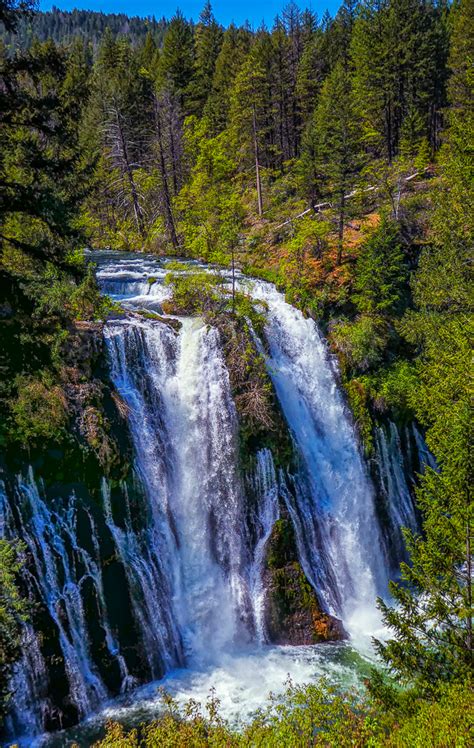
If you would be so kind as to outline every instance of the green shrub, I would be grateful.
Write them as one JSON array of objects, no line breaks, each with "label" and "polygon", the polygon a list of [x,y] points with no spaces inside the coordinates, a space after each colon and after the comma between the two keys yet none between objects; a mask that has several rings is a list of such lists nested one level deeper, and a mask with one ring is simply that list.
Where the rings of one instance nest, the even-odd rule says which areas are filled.
[{"label": "green shrub", "polygon": [[375,397],[382,400],[384,409],[389,408],[397,410],[398,412],[412,414],[412,404],[416,396],[418,384],[418,378],[414,364],[402,359],[389,368],[382,371],[379,381],[377,384]]},{"label": "green shrub", "polygon": [[31,441],[55,439],[64,428],[67,422],[66,399],[62,389],[59,384],[54,384],[51,378],[44,374],[43,378],[32,378],[18,377],[17,382],[17,396],[11,404],[12,424],[11,431],[14,439],[26,445]]},{"label": "green shrub", "polygon": [[343,368],[355,372],[365,372],[374,367],[381,362],[388,340],[388,331],[386,323],[379,318],[361,314],[354,322],[342,321],[336,324],[331,331],[330,338],[332,344],[340,354],[340,358]]},{"label": "green shrub", "polygon": [[220,276],[202,271],[198,271],[185,275],[167,274],[164,283],[172,288],[173,296],[173,302],[178,312],[190,314],[201,314],[214,308],[221,301],[223,280]]},{"label": "green shrub", "polygon": [[212,692],[204,708],[195,701],[190,701],[182,710],[170,697],[163,694],[165,713],[160,719],[128,732],[118,723],[109,723],[104,737],[94,748],[172,748],[176,746],[190,748],[350,748],[356,746],[360,748],[468,748],[472,743],[472,713],[474,702],[472,689],[468,686],[454,686],[441,693],[435,701],[411,699],[409,709],[385,706],[359,693],[341,693],[323,681],[317,684],[296,686],[289,682],[283,697],[271,696],[266,707],[257,712],[251,723],[240,732],[231,729],[219,714],[219,701]]},{"label": "green shrub", "polygon": [[[457,684],[443,690],[435,701],[420,700],[414,707],[414,713],[399,720],[381,745],[385,745],[389,748],[470,748],[474,743],[474,700],[472,688],[469,684]],[[395,723],[396,714],[392,714],[392,718]]]},{"label": "green shrub", "polygon": [[22,553],[22,545],[18,542],[11,542],[0,538],[0,727],[6,714],[10,697],[9,682],[13,666],[20,656],[20,644],[22,625],[25,621],[27,616],[27,604],[20,594],[16,582],[16,578],[23,564]]},{"label": "green shrub", "polygon": [[355,420],[365,452],[368,457],[371,453],[373,448],[373,436],[372,434],[373,424],[369,409],[369,391],[366,383],[362,380],[353,379],[344,384],[348,398],[349,404]]},{"label": "green shrub", "polygon": [[[172,272],[181,272],[193,270],[193,266],[191,264],[178,261],[174,260],[170,260],[165,263],[165,267],[167,271]],[[151,280],[149,278],[149,283]]]}]

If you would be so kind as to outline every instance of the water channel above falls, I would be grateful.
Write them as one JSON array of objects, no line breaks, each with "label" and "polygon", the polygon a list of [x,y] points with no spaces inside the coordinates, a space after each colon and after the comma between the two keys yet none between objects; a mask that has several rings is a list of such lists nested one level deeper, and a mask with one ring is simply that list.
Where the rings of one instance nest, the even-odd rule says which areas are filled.
[{"label": "water channel above falls", "polygon": [[[379,430],[382,496],[377,496],[337,383],[336,369],[315,323],[289,304],[272,284],[238,275],[237,285],[265,309],[266,325],[260,347],[294,446],[297,468],[290,474],[275,464],[271,450],[262,447],[254,455],[252,476],[243,476],[239,461],[238,420],[218,331],[197,318],[181,318],[178,332],[165,321],[135,312],[162,313],[162,304],[171,293],[164,283],[168,261],[151,256],[113,252],[90,253],[101,289],[130,313],[109,319],[104,330],[111,379],[125,404],[135,457],[135,470],[146,500],[147,526],[137,531],[132,515],[117,523],[107,481],[102,482],[103,516],[128,587],[132,617],[152,681],[136,689],[109,619],[100,568],[87,557],[100,606],[102,629],[108,631],[108,648],[122,674],[124,694],[114,699],[100,679],[88,647],[86,626],[77,629],[77,644],[65,629],[63,636],[72,696],[81,700],[82,725],[47,741],[62,746],[71,738],[86,746],[106,719],[114,718],[131,725],[158,715],[162,707],[158,688],[162,686],[181,703],[193,698],[205,703],[212,687],[220,700],[222,716],[236,723],[247,719],[273,693],[281,692],[288,677],[295,683],[306,683],[325,675],[331,682],[354,686],[371,664],[371,635],[383,635],[375,604],[376,594],[384,595],[395,558],[401,517],[406,525],[417,526],[414,508],[402,461],[397,431],[390,439]],[[266,543],[283,507],[293,526],[299,562],[326,611],[343,620],[349,641],[307,646],[277,646],[269,644],[264,622],[265,590],[263,571]],[[56,513],[48,518],[32,476],[17,489],[27,495],[42,527],[53,522],[71,538],[75,533],[73,509],[67,509],[68,524]],[[47,546],[53,542],[56,556],[61,549],[59,535],[52,542],[43,534],[38,570],[51,562],[44,592],[54,616],[55,600],[63,595]],[[18,683],[27,680],[26,670],[17,673]],[[24,534],[39,532],[24,522]],[[84,615],[80,603],[70,616]],[[251,505],[247,494],[251,483],[253,496]]]}]

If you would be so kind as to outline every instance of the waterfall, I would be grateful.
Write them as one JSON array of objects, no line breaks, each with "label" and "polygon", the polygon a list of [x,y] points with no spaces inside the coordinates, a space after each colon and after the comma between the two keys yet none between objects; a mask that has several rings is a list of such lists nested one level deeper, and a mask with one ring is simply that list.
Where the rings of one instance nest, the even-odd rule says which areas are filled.
[{"label": "waterfall", "polygon": [[169,614],[182,638],[187,662],[202,662],[216,657],[235,642],[249,639],[251,625],[248,621],[250,601],[246,570],[250,562],[249,548],[246,542],[243,487],[237,466],[237,421],[227,373],[222,356],[218,332],[206,326],[198,319],[185,319],[178,334],[165,324],[149,320],[115,321],[107,325],[105,334],[112,366],[112,379],[129,408],[129,420],[135,447],[138,471],[145,486],[153,515],[156,535],[155,545],[162,567],[162,606],[169,606]]},{"label": "waterfall", "polygon": [[[348,410],[338,389],[337,372],[315,323],[290,305],[273,285],[260,281],[248,282],[240,276],[238,283],[260,303],[266,317],[264,337],[258,342],[295,447],[292,467],[275,467],[272,452],[265,447],[248,456],[252,468],[243,476],[240,463],[238,421],[218,331],[197,318],[180,318],[178,322],[140,316],[136,311],[160,311],[170,289],[162,283],[167,269],[157,258],[106,253],[96,273],[102,290],[133,313],[108,320],[103,330],[112,380],[124,403],[134,452],[132,477],[121,483],[98,477],[97,486],[48,490],[31,469],[11,480],[8,491],[0,491],[0,536],[22,538],[26,544],[25,587],[40,607],[40,630],[49,632],[46,645],[34,621],[24,629],[23,657],[15,668],[12,684],[16,692],[8,726],[9,733],[31,735],[78,721],[111,697],[170,672],[202,673],[201,683],[211,684],[212,672],[229,679],[233,702],[236,681],[250,672],[249,699],[255,701],[261,662],[268,682],[287,673],[292,656],[284,647],[266,654],[264,563],[268,541],[281,509],[293,524],[301,566],[327,611],[342,618],[350,633],[374,631],[374,597],[385,592],[393,546],[383,535],[388,526],[396,537],[401,523],[415,528],[416,518],[397,430],[377,432],[383,504],[390,522],[385,527]],[[327,655],[305,653],[298,661],[307,681]],[[430,455],[416,428],[408,440],[419,459],[429,462]]]},{"label": "waterfall", "polygon": [[46,664],[42,655],[38,636],[31,625],[27,624],[24,628],[22,638],[22,657],[15,665],[10,687],[13,695],[13,708],[6,718],[6,734],[12,738],[19,735],[32,736],[42,732],[47,721],[49,714],[53,709],[48,693],[49,682]]},{"label": "waterfall", "polygon": [[424,471],[425,467],[428,467],[434,470],[438,470],[438,466],[434,457],[430,451],[423,437],[415,423],[412,424],[412,429],[419,459],[419,464],[420,472]]},{"label": "waterfall", "polygon": [[381,426],[376,429],[376,445],[381,489],[384,499],[384,507],[387,520],[389,535],[392,544],[395,548],[395,563],[404,556],[404,543],[400,528],[407,527],[413,531],[418,527],[413,495],[407,482],[407,472],[404,461],[399,432],[394,422],[389,422],[387,431]]},{"label": "waterfall", "polygon": [[[58,630],[72,699],[81,716],[86,715],[97,702],[105,699],[107,690],[92,661],[88,629],[80,587],[86,577],[92,573],[100,576],[100,567],[88,553],[76,545],[75,524],[75,497],[71,496],[64,512],[52,512],[42,499],[31,470],[26,481],[20,479],[18,484],[19,494],[23,503],[21,516],[22,526],[21,538],[26,542],[34,562],[35,578],[41,589],[41,598]],[[77,550],[85,567],[83,575],[77,576],[75,562],[70,556]]]},{"label": "waterfall", "polygon": [[[102,496],[106,523],[114,539],[117,555],[123,566],[128,583],[130,595],[133,605],[134,616],[139,628],[144,646],[143,654],[148,663],[152,677],[157,677],[171,667],[182,662],[181,644],[179,634],[173,621],[169,604],[169,589],[162,567],[154,524],[148,525],[139,532],[135,531],[127,499],[127,491],[123,490],[126,503],[126,512],[125,527],[120,526],[114,522],[110,494],[110,487],[107,481],[102,479]],[[128,678],[122,682],[121,692],[126,691],[133,684]]]},{"label": "waterfall", "polygon": [[256,526],[256,539],[252,561],[249,572],[249,582],[257,639],[259,643],[264,643],[266,639],[264,620],[265,590],[263,582],[263,571],[266,547],[274,525],[279,516],[279,499],[281,488],[278,483],[276,472],[271,451],[267,449],[258,450],[256,458],[256,469],[248,478],[253,494],[257,497],[256,508],[256,515],[253,522]]},{"label": "waterfall", "polygon": [[[53,703],[50,689],[59,686],[50,678],[62,679],[61,693],[67,694],[67,719],[85,717],[109,696],[107,681],[118,681],[120,692],[129,691],[137,682],[130,672],[117,635],[117,621],[112,625],[109,614],[111,586],[106,594],[104,575],[105,568],[103,550],[108,548],[110,540],[98,528],[91,508],[72,492],[64,498],[51,500],[41,482],[36,480],[31,467],[26,477],[18,475],[9,493],[0,482],[1,536],[7,538],[21,537],[25,545],[24,585],[35,605],[32,614],[48,618],[48,665],[44,656],[44,643],[30,624],[24,627],[22,646],[23,655],[15,667],[12,681],[13,709],[7,721],[7,735],[35,735],[50,724],[62,727],[64,704]],[[115,555],[121,560],[129,580],[136,582],[135,572],[140,566],[144,577],[150,573],[147,553],[149,538],[146,528],[138,532],[128,523],[125,531],[113,521],[108,483],[103,481],[105,517],[116,547]],[[143,649],[143,659],[148,659],[151,675],[155,662],[161,663],[156,669],[157,677],[178,660],[169,639],[158,643],[146,639],[147,627],[143,625],[142,636],[147,645]],[[141,597],[132,594],[132,613],[138,624],[143,623],[143,609],[148,595],[155,614],[160,612],[157,590],[144,585]],[[58,671],[54,677],[51,670],[53,660]],[[123,486],[125,500],[128,494]]]},{"label": "waterfall", "polygon": [[[15,664],[10,686],[13,697],[13,707],[6,719],[6,734],[12,737],[19,735],[33,735],[41,732],[51,706],[48,696],[48,677],[46,665],[40,650],[39,639],[33,627],[28,623],[23,627],[22,642],[22,655],[20,660]],[[0,480],[0,539],[7,539],[12,535],[13,519],[6,492],[4,483]]]},{"label": "waterfall", "polygon": [[373,609],[376,595],[385,591],[387,579],[385,550],[375,513],[374,492],[360,453],[353,426],[339,391],[334,368],[316,324],[286,302],[283,295],[267,282],[253,281],[250,286],[242,284],[256,300],[264,302],[266,310],[265,336],[268,349],[265,356],[268,370],[296,446],[301,466],[295,481],[295,498],[288,507],[295,527],[301,560],[306,573],[318,591],[328,610],[346,621],[365,608]]},{"label": "waterfall", "polygon": [[[87,578],[93,580],[99,601],[103,602],[100,561],[78,545],[76,531],[76,508],[74,495],[70,496],[65,507],[57,511],[52,510],[43,499],[31,469],[27,477],[18,476],[15,492],[15,511],[18,517],[19,528],[15,523],[14,515],[4,492],[3,511],[5,537],[10,537],[19,534],[26,546],[33,568],[25,573],[26,587],[37,589],[40,599],[57,631],[71,700],[79,716],[85,716],[98,701],[103,701],[107,695],[107,690],[91,657],[89,629],[86,619],[81,588]],[[28,625],[23,632],[23,656],[15,671],[13,685],[21,694],[16,700],[11,722],[28,733],[36,732],[48,717],[51,710],[47,697],[48,687],[47,671],[37,636]],[[108,626],[104,606],[101,617],[112,653],[116,654],[118,649]],[[91,537],[95,530],[91,526]]]},{"label": "waterfall", "polygon": [[426,466],[436,469],[436,463],[415,423],[411,424],[400,430],[392,420],[387,423],[379,426],[375,430],[376,464],[380,498],[382,505],[381,519],[390,547],[392,575],[397,576],[401,559],[407,560],[405,543],[401,530],[403,526],[415,532],[419,527],[419,519],[415,503],[414,491],[415,477],[417,473],[423,473]]}]

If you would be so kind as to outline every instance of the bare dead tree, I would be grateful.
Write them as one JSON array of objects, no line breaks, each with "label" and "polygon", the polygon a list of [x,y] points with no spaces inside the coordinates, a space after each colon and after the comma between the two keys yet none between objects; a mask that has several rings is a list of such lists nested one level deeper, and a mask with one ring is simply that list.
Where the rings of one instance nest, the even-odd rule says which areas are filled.
[{"label": "bare dead tree", "polygon": [[143,239],[146,235],[144,212],[141,204],[139,192],[133,170],[140,165],[133,161],[132,156],[133,151],[137,150],[136,145],[131,138],[126,118],[114,100],[107,110],[107,116],[104,125],[104,133],[107,150],[107,154],[113,168],[119,171],[121,187],[118,191],[118,201],[123,208],[131,207],[138,233]]},{"label": "bare dead tree", "polygon": [[157,162],[158,170],[160,175],[161,193],[161,200],[166,228],[174,248],[177,249],[179,244],[173,212],[171,188],[170,183],[170,171],[173,184],[174,195],[176,194],[177,186],[177,180],[176,176],[177,170],[175,162],[176,154],[176,150],[174,147],[174,132],[173,139],[170,144],[169,153],[167,155],[167,145],[165,135],[166,129],[166,125],[169,120],[169,106],[164,96],[153,95],[153,101]]}]

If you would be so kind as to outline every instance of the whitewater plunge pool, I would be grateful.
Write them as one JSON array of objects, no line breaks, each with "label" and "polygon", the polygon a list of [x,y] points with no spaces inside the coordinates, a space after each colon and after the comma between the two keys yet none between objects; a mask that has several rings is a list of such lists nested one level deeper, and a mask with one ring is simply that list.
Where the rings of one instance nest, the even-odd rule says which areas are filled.
[{"label": "whitewater plunge pool", "polygon": [[[386,484],[382,524],[374,490],[353,426],[337,384],[337,371],[315,322],[287,303],[272,284],[237,276],[237,285],[265,309],[266,325],[260,347],[298,458],[294,474],[276,467],[270,449],[260,449],[254,457],[251,506],[239,468],[238,423],[219,333],[196,318],[180,318],[180,331],[147,313],[163,314],[162,305],[171,292],[164,282],[169,261],[151,256],[113,252],[91,253],[101,290],[133,314],[111,318],[104,330],[112,380],[127,407],[127,418],[135,453],[135,471],[143,487],[148,524],[138,530],[131,518],[117,521],[105,478],[103,482],[103,518],[125,574],[142,657],[150,673],[166,670],[166,676],[138,688],[123,646],[109,617],[99,555],[94,566],[76,537],[73,544],[88,565],[101,603],[101,627],[107,634],[106,644],[121,673],[123,696],[110,697],[88,644],[87,620],[76,630],[78,643],[63,650],[70,679],[70,697],[84,718],[77,728],[47,737],[29,733],[22,744],[68,745],[71,741],[87,746],[100,735],[106,721],[115,719],[129,727],[157,717],[163,712],[162,688],[182,706],[191,698],[204,705],[212,692],[219,699],[221,716],[237,727],[268,702],[269,694],[282,694],[289,678],[294,685],[314,682],[322,677],[341,687],[357,687],[373,663],[371,636],[384,637],[375,603],[376,595],[385,595],[391,567],[386,527],[393,539],[401,524],[413,527],[416,523],[411,493],[404,478],[397,441],[384,445]],[[264,548],[283,507],[293,525],[299,562],[327,611],[341,619],[350,637],[349,641],[308,646],[277,646],[269,644],[265,628]],[[63,602],[71,622],[80,614],[81,580],[73,579],[69,570],[70,586],[80,597],[64,596],[64,589],[49,587],[46,595]],[[43,501],[35,485],[26,487],[34,514]],[[73,538],[76,528],[56,514],[54,521]],[[30,697],[31,725],[40,724]],[[57,563],[44,541],[44,552],[49,564]],[[60,577],[51,566],[49,579]]]},{"label": "whitewater plunge pool", "polygon": [[221,661],[201,670],[192,668],[171,671],[164,679],[148,684],[125,696],[116,698],[75,728],[49,737],[40,737],[33,745],[57,748],[75,743],[83,748],[87,748],[103,734],[104,725],[110,720],[117,721],[130,728],[149,722],[163,714],[162,688],[182,707],[192,698],[201,703],[205,714],[205,703],[211,695],[215,695],[220,701],[219,713],[236,730],[250,720],[257,710],[268,705],[270,695],[278,696],[284,693],[288,680],[294,685],[314,683],[323,677],[334,686],[348,689],[360,687],[373,662],[368,652],[366,656],[349,643],[336,643],[299,647],[262,646],[242,652],[235,651],[223,656]]}]

